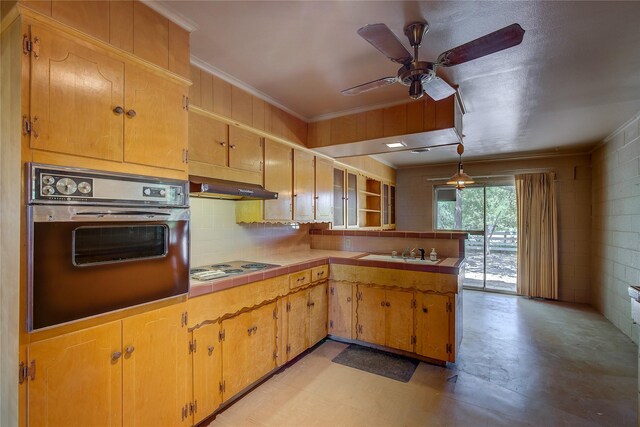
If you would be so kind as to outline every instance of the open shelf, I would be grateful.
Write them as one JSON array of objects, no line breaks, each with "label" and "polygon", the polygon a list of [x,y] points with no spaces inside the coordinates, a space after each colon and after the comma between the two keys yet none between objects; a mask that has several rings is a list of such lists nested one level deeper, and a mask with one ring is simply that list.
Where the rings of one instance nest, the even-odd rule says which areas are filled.
[{"label": "open shelf", "polygon": [[368,191],[362,190],[360,190],[360,193],[365,195],[368,196],[377,197],[381,197],[381,194]]}]

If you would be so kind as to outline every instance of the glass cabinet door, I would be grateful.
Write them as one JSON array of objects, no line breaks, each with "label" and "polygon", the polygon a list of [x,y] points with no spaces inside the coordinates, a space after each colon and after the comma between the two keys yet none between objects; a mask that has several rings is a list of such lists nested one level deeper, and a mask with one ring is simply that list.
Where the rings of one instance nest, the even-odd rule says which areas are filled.
[{"label": "glass cabinet door", "polygon": [[383,225],[385,226],[389,225],[389,185],[387,184],[383,184],[383,201],[382,205],[383,215]]},{"label": "glass cabinet door", "polygon": [[333,227],[344,227],[345,223],[345,175],[345,171],[340,169],[334,169],[333,196],[334,200]]},{"label": "glass cabinet door", "polygon": [[358,227],[358,208],[357,203],[358,195],[357,174],[355,173],[347,172],[347,227]]},{"label": "glass cabinet door", "polygon": [[396,203],[396,190],[395,186],[391,185],[390,188],[390,199],[389,203],[390,221],[390,225],[395,225],[396,223],[396,215],[395,211]]}]

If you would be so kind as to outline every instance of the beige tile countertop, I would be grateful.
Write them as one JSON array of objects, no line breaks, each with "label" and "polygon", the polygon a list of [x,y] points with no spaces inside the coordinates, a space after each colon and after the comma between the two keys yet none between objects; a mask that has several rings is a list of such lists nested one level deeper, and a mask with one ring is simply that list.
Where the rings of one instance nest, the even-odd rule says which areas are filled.
[{"label": "beige tile countertop", "polygon": [[[333,250],[311,249],[307,251],[303,251],[275,254],[250,261],[279,265],[279,267],[272,268],[257,272],[238,276],[215,279],[208,281],[190,280],[189,296],[194,297],[278,276],[295,272],[329,263],[376,267],[409,270],[435,272],[446,274],[459,274],[459,268],[464,260],[459,258],[446,258],[433,265],[410,264],[373,260],[367,260],[359,259],[370,253]],[[230,260],[212,260],[212,263],[221,263]]]}]

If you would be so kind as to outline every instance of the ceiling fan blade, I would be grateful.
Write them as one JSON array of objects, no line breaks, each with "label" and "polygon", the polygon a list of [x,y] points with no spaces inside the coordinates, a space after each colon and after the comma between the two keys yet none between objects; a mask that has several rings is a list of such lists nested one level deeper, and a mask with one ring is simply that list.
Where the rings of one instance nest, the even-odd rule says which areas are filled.
[{"label": "ceiling fan blade", "polygon": [[386,77],[366,83],[341,91],[342,94],[350,96],[355,95],[385,86],[395,83],[397,81],[397,77]]},{"label": "ceiling fan blade", "polygon": [[369,24],[357,30],[358,34],[372,45],[391,60],[401,64],[405,64],[412,61],[413,57],[391,30],[383,23],[376,24]]},{"label": "ceiling fan blade", "polygon": [[474,40],[440,54],[437,60],[438,66],[452,66],[467,62],[518,45],[522,42],[523,36],[525,32],[519,24],[515,23]]},{"label": "ceiling fan blade", "polygon": [[446,82],[442,79],[438,77],[434,77],[427,81],[428,82],[423,82],[423,89],[425,93],[435,101],[438,101],[447,98],[452,95],[457,91]]}]

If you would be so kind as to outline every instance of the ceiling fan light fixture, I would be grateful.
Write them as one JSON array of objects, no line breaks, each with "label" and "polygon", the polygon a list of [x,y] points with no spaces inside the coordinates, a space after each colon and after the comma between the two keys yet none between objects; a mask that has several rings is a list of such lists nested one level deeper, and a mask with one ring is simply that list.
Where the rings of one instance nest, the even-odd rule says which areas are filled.
[{"label": "ceiling fan light fixture", "polygon": [[423,95],[424,91],[423,90],[423,86],[421,80],[413,80],[411,83],[409,91],[410,98],[414,99],[415,100],[420,99]]}]

